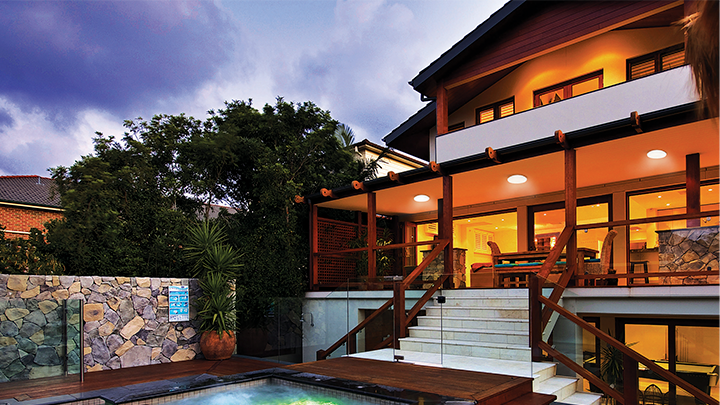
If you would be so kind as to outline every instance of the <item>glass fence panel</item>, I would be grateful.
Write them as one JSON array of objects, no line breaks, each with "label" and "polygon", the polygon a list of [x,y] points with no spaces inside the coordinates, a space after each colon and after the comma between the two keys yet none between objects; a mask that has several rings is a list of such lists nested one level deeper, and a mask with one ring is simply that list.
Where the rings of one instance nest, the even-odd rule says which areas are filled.
[{"label": "glass fence panel", "polygon": [[77,300],[43,300],[14,298],[0,301],[0,381],[14,381],[80,373],[81,357],[81,302]]}]

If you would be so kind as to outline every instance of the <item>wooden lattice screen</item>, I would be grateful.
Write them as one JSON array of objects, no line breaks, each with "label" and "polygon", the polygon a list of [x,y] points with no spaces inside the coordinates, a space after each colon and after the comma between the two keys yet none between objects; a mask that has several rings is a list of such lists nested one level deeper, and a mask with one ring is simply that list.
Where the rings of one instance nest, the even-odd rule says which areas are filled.
[{"label": "wooden lattice screen", "polygon": [[[348,249],[350,242],[358,238],[368,226],[323,218],[318,218],[318,252],[324,253]],[[334,257],[326,256],[318,258],[317,266],[318,282],[319,286],[336,286],[345,282],[358,278],[356,256],[348,254],[347,257]],[[378,227],[378,237],[381,237],[383,230]]]}]

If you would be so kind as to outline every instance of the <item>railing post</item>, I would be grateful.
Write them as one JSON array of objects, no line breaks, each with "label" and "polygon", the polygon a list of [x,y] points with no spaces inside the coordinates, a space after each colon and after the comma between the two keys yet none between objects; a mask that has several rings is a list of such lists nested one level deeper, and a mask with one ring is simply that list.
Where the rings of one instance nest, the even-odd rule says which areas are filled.
[{"label": "railing post", "polygon": [[624,388],[623,393],[624,401],[624,405],[637,405],[638,379],[638,362],[626,354],[623,354],[623,376]]},{"label": "railing post", "polygon": [[531,351],[532,362],[542,361],[542,351],[539,344],[542,339],[542,330],[541,326],[542,322],[542,316],[541,305],[539,301],[539,296],[541,293],[539,279],[536,274],[530,274],[529,277],[528,289],[529,303],[529,343]]},{"label": "railing post", "polygon": [[393,348],[400,349],[399,339],[405,337],[405,289],[403,285],[403,276],[395,276],[393,279],[393,303],[394,325]]}]

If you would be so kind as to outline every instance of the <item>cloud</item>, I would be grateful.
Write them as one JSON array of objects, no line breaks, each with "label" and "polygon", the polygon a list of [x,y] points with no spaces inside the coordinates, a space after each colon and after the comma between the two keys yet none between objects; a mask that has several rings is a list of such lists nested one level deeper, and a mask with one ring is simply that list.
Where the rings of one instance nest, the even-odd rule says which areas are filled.
[{"label": "cloud", "polygon": [[423,53],[423,39],[426,35],[411,9],[403,4],[364,0],[360,1],[341,1],[336,4],[334,25],[328,37],[333,38],[321,49],[308,49],[292,66],[275,72],[276,89],[294,100],[301,98],[312,100],[322,108],[331,110],[333,117],[351,126],[359,140],[364,137],[378,141],[390,130],[407,118],[408,112],[417,110],[420,105],[419,100],[407,83],[417,70],[421,60],[419,55]]},{"label": "cloud", "polygon": [[4,131],[3,130],[3,127],[12,127],[14,123],[14,119],[13,118],[8,110],[4,108],[0,108],[0,132]]},{"label": "cloud", "polygon": [[49,118],[58,129],[71,128],[79,112],[89,109],[105,110],[123,118],[140,108],[152,105],[159,99],[190,94],[215,75],[221,66],[229,60],[234,50],[233,27],[225,15],[211,1],[129,1],[121,2],[0,2],[0,51],[5,57],[0,65],[0,95],[27,114],[40,112]]}]

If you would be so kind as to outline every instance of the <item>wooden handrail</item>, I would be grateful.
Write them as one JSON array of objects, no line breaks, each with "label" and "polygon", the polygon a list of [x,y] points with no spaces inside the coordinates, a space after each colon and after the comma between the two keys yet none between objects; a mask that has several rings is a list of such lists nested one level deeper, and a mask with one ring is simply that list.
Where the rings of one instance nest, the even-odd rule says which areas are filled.
[{"label": "wooden handrail", "polygon": [[588,370],[558,351],[554,349],[547,343],[543,341],[539,341],[539,346],[542,350],[546,351],[551,357],[558,360],[573,371],[579,374],[591,383],[601,389],[605,393],[612,397],[622,404],[624,404],[624,397],[618,391],[611,387],[604,381]]},{"label": "wooden handrail", "polygon": [[449,276],[449,274],[442,274],[435,282],[431,288],[427,290],[423,296],[419,299],[407,315],[405,322],[405,327],[407,328],[420,311],[425,304],[431,299],[434,294],[442,285]]},{"label": "wooden handrail", "polygon": [[683,389],[702,401],[707,404],[719,405],[718,401],[696,387],[656,364],[651,360],[638,353],[617,340],[608,334],[589,324],[574,314],[564,308],[539,294],[538,300],[549,308],[557,312],[561,315],[605,342],[607,344],[614,347],[625,355],[642,364],[669,382]]},{"label": "wooden handrail", "polygon": [[[316,353],[317,360],[323,360],[331,353],[338,348],[351,337],[352,337],[365,327],[370,321],[392,306],[393,298],[391,298],[358,325],[325,350],[318,350]],[[418,275],[422,273],[427,267],[439,254],[449,242],[447,239],[440,239],[432,241],[432,243],[439,243],[425,258],[417,267],[403,282],[403,289],[410,285]]]},{"label": "wooden handrail", "polygon": [[[396,249],[400,248],[417,246],[430,245],[441,243],[445,239],[438,239],[436,240],[420,242],[413,242],[398,244],[381,245],[376,246],[375,250],[383,250]],[[345,254],[350,253],[354,253],[367,251],[368,247],[362,247],[358,248],[355,248],[339,250],[335,250],[330,252],[319,252],[313,254],[316,256],[336,256]]]},{"label": "wooden handrail", "polygon": [[[559,237],[557,238],[555,246],[551,249],[547,259],[544,262],[537,276],[546,281],[551,270],[560,256],[563,250],[570,240],[575,231],[572,227],[565,227]],[[551,293],[550,298],[553,302],[557,303],[562,295],[565,288],[574,274],[574,267],[568,264],[560,278],[559,283],[556,283]],[[551,312],[547,307],[542,310],[542,316],[541,331],[548,323],[551,316]]]}]

